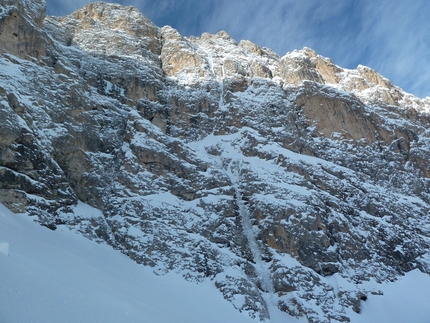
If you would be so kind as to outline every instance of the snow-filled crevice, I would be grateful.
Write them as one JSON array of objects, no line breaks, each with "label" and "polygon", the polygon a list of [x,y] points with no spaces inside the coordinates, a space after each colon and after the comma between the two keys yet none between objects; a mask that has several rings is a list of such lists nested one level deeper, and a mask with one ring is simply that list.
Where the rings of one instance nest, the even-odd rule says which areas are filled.
[{"label": "snow-filled crevice", "polygon": [[225,77],[225,75],[224,64],[222,64],[222,77],[218,82],[219,86],[219,90],[220,94],[219,103],[218,105],[220,110],[222,110],[224,107],[224,86],[223,81]]},{"label": "snow-filled crevice", "polygon": [[218,78],[214,70],[213,63],[213,59],[211,53],[207,52],[206,50],[206,55],[207,55],[206,59],[212,76],[216,81],[218,83],[219,93],[219,98],[218,107],[221,111],[224,107],[224,89],[223,80],[225,76],[224,66],[222,63],[222,77]]},{"label": "snow-filled crevice", "polygon": [[212,55],[208,52],[206,52],[207,58],[207,62],[212,76],[215,80],[217,78],[213,67],[213,62]]},{"label": "snow-filled crevice", "polygon": [[262,259],[261,251],[258,245],[251,220],[249,212],[243,200],[239,189],[236,184],[235,188],[236,200],[239,210],[242,222],[244,235],[246,236],[250,250],[252,253],[256,268],[260,281],[261,288],[266,292],[273,296],[274,293],[274,288],[271,276],[269,269],[267,265]]},{"label": "snow-filled crevice", "polygon": [[231,171],[227,172],[235,192],[235,197],[242,223],[243,231],[244,234],[247,239],[249,248],[252,254],[261,289],[266,293],[268,293],[270,299],[266,299],[266,302],[271,300],[274,294],[274,287],[272,278],[269,267],[269,264],[262,259],[262,255],[253,226],[250,213],[242,197],[242,194],[239,188],[240,182],[240,174],[239,176],[240,166],[233,172]]}]

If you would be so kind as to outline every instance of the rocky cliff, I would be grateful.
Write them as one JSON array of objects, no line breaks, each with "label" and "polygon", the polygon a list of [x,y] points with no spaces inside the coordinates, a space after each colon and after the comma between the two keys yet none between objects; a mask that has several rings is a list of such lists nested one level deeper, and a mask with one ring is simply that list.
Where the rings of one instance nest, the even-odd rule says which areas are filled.
[{"label": "rocky cliff", "polygon": [[[87,6],[65,17],[46,17],[44,0],[0,0],[0,202],[15,212],[27,212],[43,225],[53,229],[61,225],[72,227],[90,239],[109,244],[135,261],[151,267],[160,275],[173,271],[182,273],[185,279],[193,281],[211,280],[232,306],[258,319],[269,319],[268,303],[274,304],[284,312],[311,322],[348,322],[351,311],[360,312],[360,303],[379,291],[366,289],[366,280],[391,281],[415,268],[430,275],[430,98],[420,99],[402,90],[370,68],[360,66],[355,70],[344,69],[307,48],[280,56],[267,48],[261,48],[249,41],[236,42],[225,32],[186,38],[170,27],[158,28],[135,8],[99,2]],[[79,213],[78,203],[86,203],[101,210],[103,218]],[[340,289],[335,279],[349,282]]]}]

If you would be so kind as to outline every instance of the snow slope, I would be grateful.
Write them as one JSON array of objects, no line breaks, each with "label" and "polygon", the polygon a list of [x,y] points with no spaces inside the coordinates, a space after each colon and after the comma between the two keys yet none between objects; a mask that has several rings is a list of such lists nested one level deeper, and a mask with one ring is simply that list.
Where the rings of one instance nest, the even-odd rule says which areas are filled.
[{"label": "snow slope", "polygon": [[[153,323],[168,322],[205,322],[209,323],[230,322],[257,322],[244,313],[240,313],[228,302],[224,300],[219,292],[211,282],[196,284],[185,281],[181,275],[171,273],[164,276],[156,276],[150,268],[138,265],[125,256],[102,244],[97,244],[63,227],[54,232],[35,223],[26,215],[14,215],[0,203],[0,245],[9,244],[9,255],[0,252],[0,323],[103,322],[149,322]],[[428,323],[430,315],[430,299],[427,294],[430,289],[430,277],[417,271],[412,271],[395,283],[385,284],[374,284],[375,290],[381,290],[384,295],[371,295],[362,307],[362,314],[350,313],[352,323],[371,322],[405,322]],[[295,322],[296,320],[272,308],[271,315],[271,322]],[[344,280],[338,279],[337,283],[341,289]],[[87,210],[89,206],[81,206]]]},{"label": "snow slope", "polygon": [[[238,322],[254,322],[247,314],[238,312],[229,302],[224,300],[219,292],[211,282],[196,284],[185,281],[181,275],[171,274],[156,276],[150,268],[138,265],[127,257],[105,245],[95,243],[62,227],[54,232],[35,223],[26,215],[14,215],[0,203],[0,243],[9,243],[9,257],[0,252],[0,323],[53,323],[100,322],[109,323],[148,322],[153,323],[170,322]],[[277,313],[282,318],[290,320],[286,314]]]},{"label": "snow slope", "polygon": [[350,321],[353,323],[364,323],[375,322],[382,323],[403,322],[426,323],[430,322],[430,280],[428,276],[415,269],[402,277],[394,283],[375,284],[375,287],[380,289],[384,294],[383,296],[371,295],[367,301],[362,303],[362,314],[355,317]]}]

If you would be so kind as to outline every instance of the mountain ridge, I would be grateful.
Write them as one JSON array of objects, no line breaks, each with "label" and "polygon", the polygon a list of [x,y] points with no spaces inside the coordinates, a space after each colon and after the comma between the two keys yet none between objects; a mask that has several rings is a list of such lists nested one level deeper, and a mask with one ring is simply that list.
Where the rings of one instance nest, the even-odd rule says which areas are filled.
[{"label": "mountain ridge", "polygon": [[[270,319],[266,302],[275,302],[281,310],[295,317],[304,317],[310,322],[349,322],[348,311],[360,312],[360,305],[372,291],[359,287],[365,280],[389,281],[415,268],[430,274],[430,229],[428,222],[430,199],[429,99],[420,99],[406,93],[369,68],[360,66],[355,70],[343,69],[308,48],[279,57],[275,52],[246,41],[236,42],[225,32],[185,38],[171,27],[157,27],[133,7],[97,2],[64,17],[44,17],[44,2],[2,0],[0,17],[1,63],[0,87],[2,123],[0,147],[0,201],[14,212],[28,212],[49,228],[66,225],[95,241],[107,243],[137,262],[152,267],[159,274],[175,271],[192,281],[210,280],[237,309],[262,320]],[[356,285],[353,289],[336,290],[324,277],[337,275]],[[75,212],[79,200],[101,210],[103,216],[90,217]]]}]

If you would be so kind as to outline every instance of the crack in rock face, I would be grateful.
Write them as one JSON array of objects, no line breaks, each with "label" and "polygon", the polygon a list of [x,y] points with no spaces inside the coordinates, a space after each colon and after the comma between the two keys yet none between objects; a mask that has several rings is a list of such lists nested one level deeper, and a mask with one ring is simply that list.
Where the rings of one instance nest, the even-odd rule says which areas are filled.
[{"label": "crack in rock face", "polygon": [[[406,93],[370,68],[360,66],[355,70],[344,69],[308,48],[291,52],[281,57],[271,50],[248,41],[235,42],[225,31],[186,38],[170,27],[159,28],[135,8],[97,1],[65,17],[45,17],[45,1],[7,0],[0,5],[0,202],[16,213],[27,213],[43,225],[54,230],[60,226],[68,226],[91,240],[108,244],[134,261],[151,267],[159,276],[174,271],[193,282],[210,281],[236,309],[260,320],[268,320],[274,308],[310,322],[349,322],[352,311],[359,313],[363,302],[375,291],[367,287],[369,281],[384,282],[393,281],[413,269],[430,275],[430,188],[430,101]],[[100,213],[80,211],[85,204],[98,209]],[[8,255],[8,244],[0,242],[0,253]]]}]

